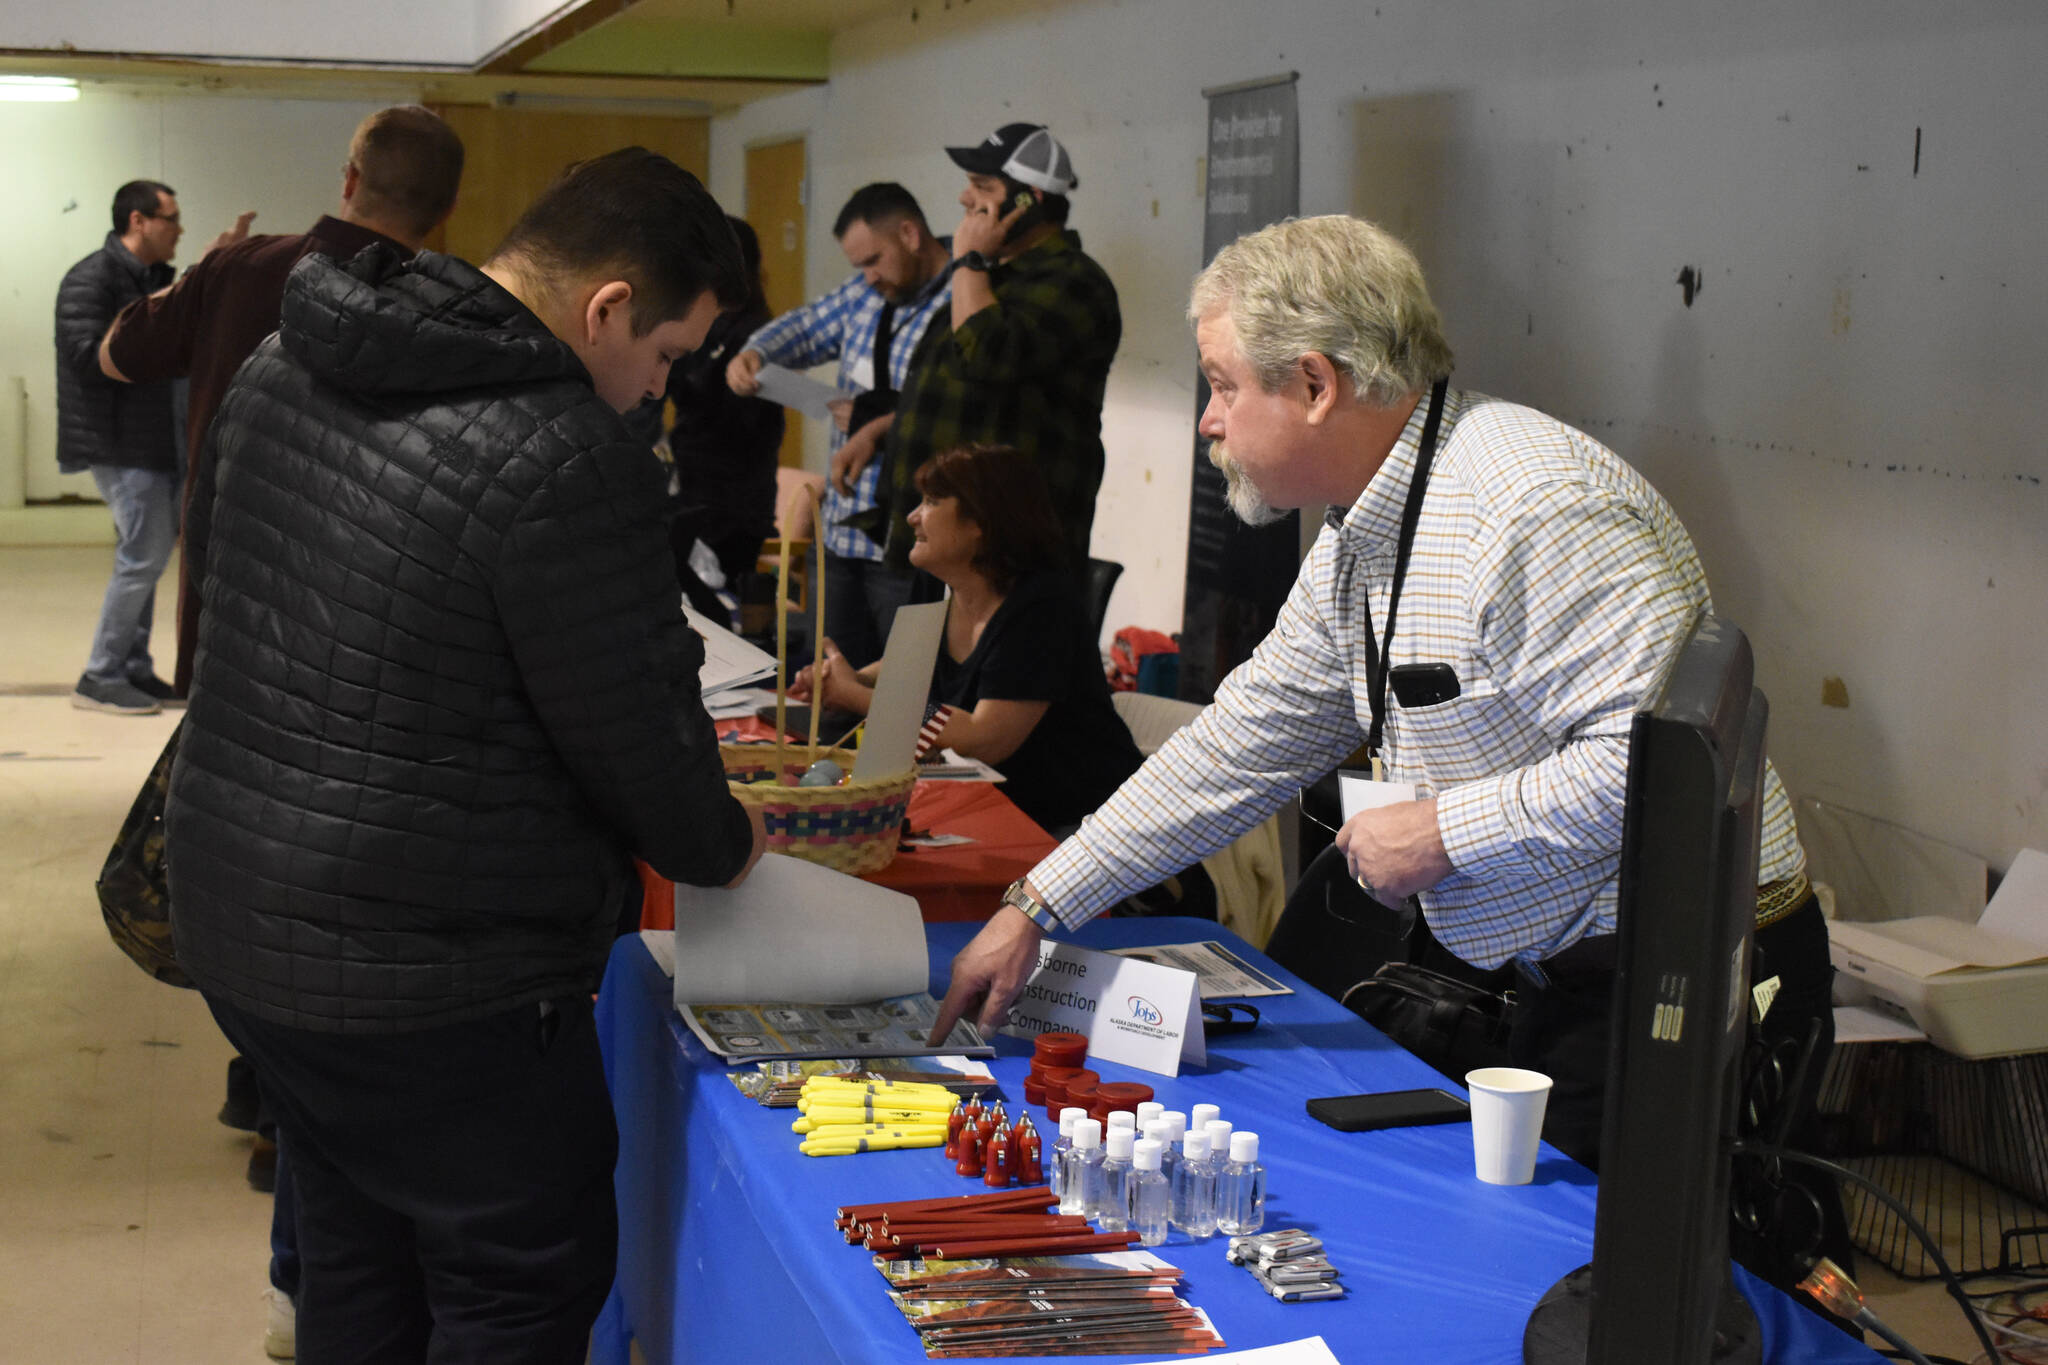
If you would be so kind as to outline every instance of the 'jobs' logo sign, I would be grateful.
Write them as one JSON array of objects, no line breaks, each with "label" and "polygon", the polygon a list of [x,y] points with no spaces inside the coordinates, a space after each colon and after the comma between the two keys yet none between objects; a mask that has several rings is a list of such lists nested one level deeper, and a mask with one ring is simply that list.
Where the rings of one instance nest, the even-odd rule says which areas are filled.
[{"label": "'jobs' logo sign", "polygon": [[1141,996],[1133,995],[1128,1000],[1132,1018],[1138,1022],[1152,1026],[1157,1026],[1163,1023],[1163,1013],[1152,1003]]}]

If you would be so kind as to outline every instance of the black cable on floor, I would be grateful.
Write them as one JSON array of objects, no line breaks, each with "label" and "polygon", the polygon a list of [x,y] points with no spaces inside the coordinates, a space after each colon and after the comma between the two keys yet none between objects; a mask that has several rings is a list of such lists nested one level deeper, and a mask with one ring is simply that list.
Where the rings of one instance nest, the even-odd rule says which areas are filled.
[{"label": "black cable on floor", "polygon": [[1733,1153],[1808,1165],[1861,1185],[1892,1209],[1926,1248],[1950,1294],[1961,1307],[1973,1331],[1983,1346],[1988,1361],[1997,1362],[2002,1358],[1958,1278],[1948,1264],[1938,1244],[1906,1206],[1874,1181],[1839,1164],[1788,1148],[1738,1141]]}]

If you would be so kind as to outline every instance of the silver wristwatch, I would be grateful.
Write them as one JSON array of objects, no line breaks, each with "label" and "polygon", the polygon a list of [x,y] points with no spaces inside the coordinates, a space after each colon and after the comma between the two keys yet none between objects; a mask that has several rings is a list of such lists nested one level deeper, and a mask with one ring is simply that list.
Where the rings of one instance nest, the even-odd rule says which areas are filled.
[{"label": "silver wristwatch", "polygon": [[1020,910],[1046,932],[1054,932],[1064,927],[1048,906],[1027,888],[1024,880],[1020,878],[1009,885],[1001,899],[1001,903]]}]

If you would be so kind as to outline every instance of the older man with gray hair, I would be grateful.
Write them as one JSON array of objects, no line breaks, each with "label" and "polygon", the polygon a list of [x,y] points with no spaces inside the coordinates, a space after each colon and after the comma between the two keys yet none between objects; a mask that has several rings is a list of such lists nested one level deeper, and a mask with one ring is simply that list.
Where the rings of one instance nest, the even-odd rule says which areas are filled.
[{"label": "older man with gray hair", "polygon": [[[1334,967],[1323,984],[1370,974],[1357,925],[1391,925],[1412,958],[1477,984],[1516,989],[1513,1057],[1555,1077],[1546,1137],[1590,1163],[1598,1157],[1630,718],[1709,590],[1697,555],[1671,508],[1637,472],[1588,436],[1534,410],[1448,386],[1452,357],[1416,260],[1403,244],[1369,222],[1335,216],[1282,222],[1226,246],[1195,281],[1189,310],[1212,395],[1199,423],[1240,518],[1256,524],[1283,509],[1325,507],[1324,524],[1273,630],[1199,718],[1181,730],[1070,838],[1006,893],[1004,907],[956,959],[940,1028],[978,1004],[983,1028],[999,1026],[1033,966],[1039,937],[1081,924],[1124,895],[1229,844],[1365,743],[1374,755],[1381,803],[1352,817],[1304,885],[1321,896],[1282,923]],[[1764,804],[1758,946],[1782,980],[1782,1019],[1828,1018],[1826,938],[1782,784],[1769,772]]]}]

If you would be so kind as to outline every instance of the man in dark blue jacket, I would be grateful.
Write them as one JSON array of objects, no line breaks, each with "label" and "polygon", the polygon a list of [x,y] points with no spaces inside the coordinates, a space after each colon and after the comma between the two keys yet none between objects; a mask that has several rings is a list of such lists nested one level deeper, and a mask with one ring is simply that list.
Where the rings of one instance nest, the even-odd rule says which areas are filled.
[{"label": "man in dark blue jacket", "polygon": [[137,179],[120,187],[112,204],[113,227],[101,248],[70,267],[59,286],[55,312],[59,469],[66,473],[90,472],[113,517],[117,534],[115,564],[88,662],[71,699],[76,707],[132,715],[156,713],[172,688],[155,675],[149,642],[156,584],[167,565],[178,534],[178,449],[170,382],[121,385],[102,375],[97,358],[100,340],[123,307],[171,283],[170,264],[183,229],[173,189],[157,182]]},{"label": "man in dark blue jacket", "polygon": [[312,254],[288,277],[280,328],[241,369],[208,431],[209,472],[192,505],[210,537],[197,665],[165,818],[177,951],[228,1036],[255,1065],[291,1156],[300,1206],[299,1358],[311,1362],[579,1362],[614,1273],[616,1135],[590,1005],[639,856],[672,880],[710,886],[744,878],[765,842],[762,826],[731,797],[697,684],[703,646],[686,624],[663,522],[663,468],[618,416],[664,386],[671,361],[699,345],[717,312],[744,299],[738,248],[718,206],[690,174],[637,147],[577,165],[536,201],[481,270],[447,256],[374,247],[344,264]]}]

